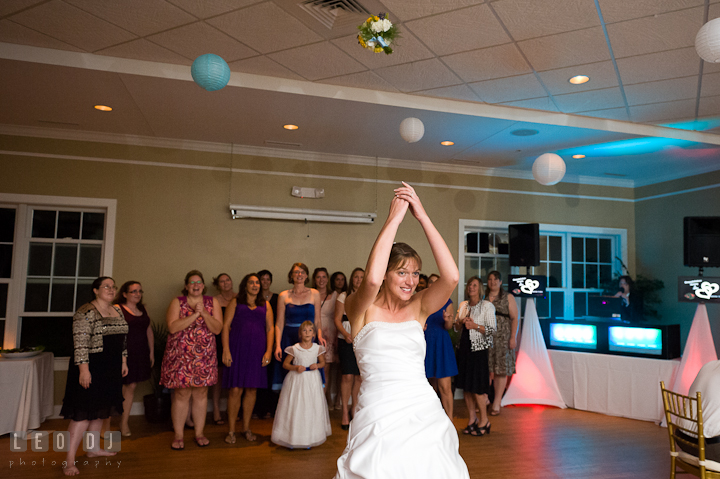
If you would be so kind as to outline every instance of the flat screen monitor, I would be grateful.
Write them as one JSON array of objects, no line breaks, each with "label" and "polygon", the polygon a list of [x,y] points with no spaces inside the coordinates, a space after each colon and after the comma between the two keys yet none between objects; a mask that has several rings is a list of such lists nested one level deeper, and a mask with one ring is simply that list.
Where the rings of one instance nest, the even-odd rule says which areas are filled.
[{"label": "flat screen monitor", "polygon": [[606,318],[615,318],[620,319],[622,314],[623,300],[622,298],[618,298],[605,296],[588,296],[587,300],[588,316]]},{"label": "flat screen monitor", "polygon": [[593,350],[597,350],[597,328],[595,325],[579,324],[555,323],[550,323],[550,345],[557,347],[575,348]]},{"label": "flat screen monitor", "polygon": [[658,328],[646,328],[611,326],[608,331],[608,347],[609,351],[646,354],[661,356],[663,351],[662,336],[662,330]]}]

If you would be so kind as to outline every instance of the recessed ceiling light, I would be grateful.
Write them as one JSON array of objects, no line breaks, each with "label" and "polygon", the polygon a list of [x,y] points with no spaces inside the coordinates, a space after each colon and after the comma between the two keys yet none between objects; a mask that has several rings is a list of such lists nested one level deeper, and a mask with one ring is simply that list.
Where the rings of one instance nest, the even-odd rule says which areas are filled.
[{"label": "recessed ceiling light", "polygon": [[112,111],[112,107],[111,107],[104,105],[95,105],[94,108],[101,111]]},{"label": "recessed ceiling light", "polygon": [[442,140],[441,145],[446,146],[450,146],[454,145],[454,142],[450,141],[443,141]]},{"label": "recessed ceiling light", "polygon": [[591,79],[587,76],[583,75],[578,75],[569,79],[568,81],[573,84],[582,84],[587,82]]},{"label": "recessed ceiling light", "polygon": [[288,130],[297,130],[299,127],[296,125],[291,124],[287,124],[282,127]]},{"label": "recessed ceiling light", "polygon": [[577,159],[581,159],[586,157],[586,155],[580,154],[575,154],[577,155],[573,155],[572,158]]}]

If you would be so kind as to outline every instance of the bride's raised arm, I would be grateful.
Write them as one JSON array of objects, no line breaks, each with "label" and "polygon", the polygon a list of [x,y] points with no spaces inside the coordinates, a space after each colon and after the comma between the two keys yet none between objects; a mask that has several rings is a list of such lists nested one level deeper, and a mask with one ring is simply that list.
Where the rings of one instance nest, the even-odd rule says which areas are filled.
[{"label": "bride's raised arm", "polygon": [[345,311],[351,325],[353,338],[364,325],[364,319],[365,313],[375,299],[383,282],[395,236],[400,225],[408,209],[409,203],[399,195],[396,189],[396,195],[392,200],[388,217],[375,242],[369,256],[365,271],[365,276],[358,290],[347,298],[345,304]]},{"label": "bride's raised arm", "polygon": [[434,283],[432,288],[425,289],[418,294],[421,300],[421,315],[420,320],[423,324],[428,316],[442,308],[459,282],[459,272],[455,261],[444,240],[426,213],[418,196],[410,185],[403,182],[404,187],[397,190],[398,197],[407,201],[412,214],[420,223],[426,235],[439,271],[440,278]]}]

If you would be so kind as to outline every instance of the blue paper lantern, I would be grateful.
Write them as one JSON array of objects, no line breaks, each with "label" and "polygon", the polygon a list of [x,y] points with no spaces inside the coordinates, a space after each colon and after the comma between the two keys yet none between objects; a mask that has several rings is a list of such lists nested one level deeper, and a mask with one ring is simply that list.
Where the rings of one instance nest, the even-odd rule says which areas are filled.
[{"label": "blue paper lantern", "polygon": [[225,87],[229,81],[231,72],[229,67],[225,60],[219,56],[214,54],[203,54],[195,59],[191,68],[191,74],[194,81],[201,87],[208,91],[214,91],[219,90]]}]

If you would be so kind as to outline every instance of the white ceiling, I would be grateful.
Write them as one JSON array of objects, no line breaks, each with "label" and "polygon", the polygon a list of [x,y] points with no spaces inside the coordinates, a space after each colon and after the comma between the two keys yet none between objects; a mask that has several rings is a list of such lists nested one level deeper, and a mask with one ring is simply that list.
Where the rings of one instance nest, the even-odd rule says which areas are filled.
[{"label": "white ceiling", "polygon": [[[340,15],[330,30],[298,6],[299,0],[2,0],[0,10],[0,124],[273,147],[333,154],[391,158],[492,168],[499,174],[528,177],[533,158],[547,151],[559,152],[568,164],[567,181],[634,186],[720,169],[720,64],[703,63],[693,48],[695,35],[706,20],[720,17],[720,0],[359,0],[371,13],[387,12],[403,34],[392,55],[374,54],[357,45],[356,28],[366,15]],[[222,55],[234,73],[228,88],[208,93],[190,82],[189,65],[203,52]],[[417,144],[406,144],[398,135],[398,124],[408,115],[423,119],[426,136]],[[578,73],[590,76],[591,82],[572,86],[567,80]],[[114,111],[106,115],[90,108],[99,102],[113,105]],[[279,128],[290,121],[301,126],[292,133]],[[538,131],[533,137],[512,135],[518,129]],[[574,152],[588,155],[583,161],[569,158]],[[682,121],[684,130],[662,127]],[[454,140],[452,148],[439,146],[441,140]]]}]

